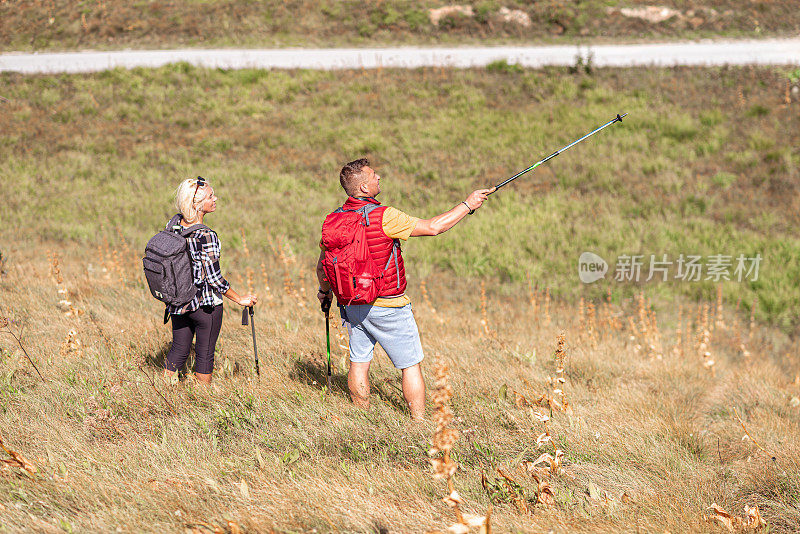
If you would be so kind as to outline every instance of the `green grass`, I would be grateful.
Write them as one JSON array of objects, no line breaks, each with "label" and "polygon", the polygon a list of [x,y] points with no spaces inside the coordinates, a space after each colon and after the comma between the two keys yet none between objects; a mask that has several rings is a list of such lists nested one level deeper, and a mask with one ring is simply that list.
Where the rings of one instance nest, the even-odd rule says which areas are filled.
[{"label": "green grass", "polygon": [[[563,296],[597,298],[610,288],[626,297],[640,290],[638,286],[606,280],[586,287],[576,277],[577,257],[589,249],[612,263],[622,254],[667,255],[674,261],[680,254],[764,256],[758,281],[725,282],[725,297],[746,307],[758,296],[758,316],[791,331],[799,324],[800,241],[797,237],[798,113],[780,104],[788,73],[763,69],[636,69],[570,73],[569,69],[523,70],[512,68],[458,71],[283,72],[199,70],[184,64],[155,70],[113,71],[88,76],[0,76],[6,102],[0,115],[0,171],[5,204],[0,224],[18,238],[90,243],[102,235],[142,243],[172,214],[171,195],[179,179],[201,173],[215,184],[221,207],[209,220],[227,244],[236,245],[241,228],[247,229],[253,250],[266,250],[269,236],[284,240],[300,257],[311,263],[316,253],[321,220],[343,200],[336,175],[343,162],[369,155],[383,178],[381,200],[417,216],[430,217],[458,203],[474,188],[490,186],[625,110],[630,116],[515,182],[489,200],[485,208],[442,237],[409,241],[404,252],[418,280],[434,270],[491,278],[510,291],[530,281]],[[713,298],[713,282],[652,283],[648,289],[667,305],[678,297]]]},{"label": "green grass", "polygon": [[[777,0],[753,3],[740,0],[716,0],[712,2],[667,0],[658,4],[674,8],[681,14],[658,24],[607,12],[609,8],[635,7],[638,3],[615,0],[512,2],[485,0],[460,3],[473,7],[473,16],[454,15],[443,18],[437,26],[431,23],[428,11],[448,3],[430,0],[403,0],[388,2],[277,0],[244,2],[231,0],[215,1],[178,0],[167,2],[108,0],[84,0],[77,4],[66,0],[53,0],[45,4],[20,0],[0,2],[0,47],[7,50],[110,49],[122,47],[153,48],[182,46],[205,47],[361,46],[406,44],[567,43],[587,41],[638,41],[719,37],[753,37],[795,35],[800,25],[800,16],[792,0]],[[503,7],[521,10],[530,17],[531,24],[527,27],[503,20],[499,12]]]}]

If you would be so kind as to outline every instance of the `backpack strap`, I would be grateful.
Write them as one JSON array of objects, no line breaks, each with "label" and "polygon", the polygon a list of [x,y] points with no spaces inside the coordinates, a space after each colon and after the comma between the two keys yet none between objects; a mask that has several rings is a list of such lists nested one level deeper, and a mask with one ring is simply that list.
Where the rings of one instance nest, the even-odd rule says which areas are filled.
[{"label": "backpack strap", "polygon": [[165,229],[171,232],[176,233],[184,238],[189,236],[192,232],[203,229],[211,230],[205,224],[196,224],[189,227],[185,227],[179,223],[183,218],[181,214],[176,214],[169,221]]},{"label": "backpack strap", "polygon": [[182,218],[181,214],[176,214],[169,220],[165,228],[165,230],[172,232],[176,232],[176,226],[180,226],[180,222]]},{"label": "backpack strap", "polygon": [[205,229],[210,230],[210,228],[203,224],[196,224],[189,227],[182,227],[179,233],[182,237],[187,237],[193,232],[199,230]]},{"label": "backpack strap", "polygon": [[376,204],[368,203],[362,207],[352,210],[346,210],[341,207],[337,208],[333,213],[356,212],[361,214],[365,221],[365,227],[370,225],[369,219],[369,215],[373,210],[382,206]]},{"label": "backpack strap", "polygon": [[397,252],[400,246],[398,240],[394,239],[393,241],[392,252],[384,268],[385,272],[391,264],[392,260],[394,260],[396,272],[397,282],[397,287],[399,290],[400,286],[399,264]]},{"label": "backpack strap", "polygon": [[369,216],[372,211],[377,208],[382,206],[370,203],[359,209],[359,211],[362,211],[365,222],[366,220],[365,226],[369,226],[370,222],[369,221]]}]

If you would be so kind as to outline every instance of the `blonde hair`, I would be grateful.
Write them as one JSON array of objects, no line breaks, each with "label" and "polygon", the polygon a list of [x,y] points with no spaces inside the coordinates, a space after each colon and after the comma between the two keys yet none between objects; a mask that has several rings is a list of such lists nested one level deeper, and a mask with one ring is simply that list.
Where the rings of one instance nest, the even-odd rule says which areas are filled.
[{"label": "blonde hair", "polygon": [[200,220],[200,211],[199,207],[202,202],[207,196],[207,192],[211,186],[207,180],[203,179],[206,184],[197,189],[198,178],[191,178],[182,181],[176,191],[175,205],[187,223],[194,223]]}]

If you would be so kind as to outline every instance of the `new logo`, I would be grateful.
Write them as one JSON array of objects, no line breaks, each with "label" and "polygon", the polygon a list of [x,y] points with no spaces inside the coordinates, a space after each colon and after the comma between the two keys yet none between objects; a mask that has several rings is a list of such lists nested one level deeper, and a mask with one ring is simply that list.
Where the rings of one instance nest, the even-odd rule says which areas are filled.
[{"label": "new logo", "polygon": [[592,283],[604,277],[608,270],[608,264],[603,258],[591,252],[584,252],[579,256],[578,269],[579,278],[582,282],[588,284]]}]

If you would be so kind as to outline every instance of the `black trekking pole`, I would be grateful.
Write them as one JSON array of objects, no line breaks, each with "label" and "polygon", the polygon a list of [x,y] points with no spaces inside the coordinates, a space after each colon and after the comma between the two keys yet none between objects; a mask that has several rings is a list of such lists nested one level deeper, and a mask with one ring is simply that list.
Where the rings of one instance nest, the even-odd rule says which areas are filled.
[{"label": "black trekking pole", "polygon": [[254,347],[255,367],[256,374],[260,377],[259,363],[258,356],[254,323],[253,316],[254,318],[254,310],[253,306],[243,308],[242,319],[242,325],[247,326],[248,324],[248,316],[249,314],[252,334],[253,343]]},{"label": "black trekking pole", "polygon": [[582,137],[565,146],[541,160],[511,177],[496,185],[491,193],[495,192],[500,188],[504,186],[542,164],[557,156],[561,153],[605,128],[616,122],[622,122],[622,120],[628,113],[623,113],[622,115],[618,114],[610,121]]},{"label": "black trekking pole", "polygon": [[327,353],[327,360],[326,381],[328,392],[332,391],[332,374],[331,361],[330,338],[329,315],[331,304],[331,300],[325,300],[322,304],[322,309],[325,314],[326,333]]}]

